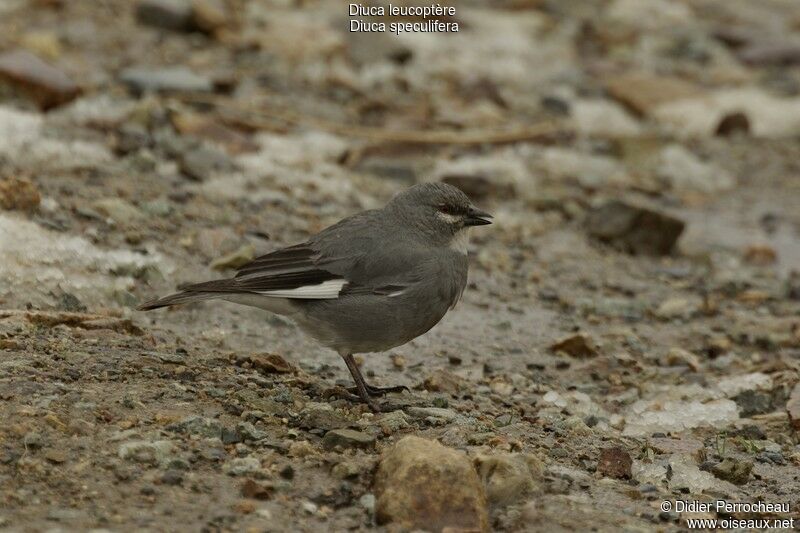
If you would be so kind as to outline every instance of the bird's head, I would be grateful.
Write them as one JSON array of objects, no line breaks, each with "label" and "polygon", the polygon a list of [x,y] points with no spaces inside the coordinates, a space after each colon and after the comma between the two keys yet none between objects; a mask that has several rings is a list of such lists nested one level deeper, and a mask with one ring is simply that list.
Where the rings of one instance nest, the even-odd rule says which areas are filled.
[{"label": "bird's head", "polygon": [[469,227],[491,224],[491,215],[477,208],[461,190],[448,184],[435,182],[416,185],[396,195],[386,207],[395,212],[402,222],[422,231],[440,245],[450,245],[466,234]]}]

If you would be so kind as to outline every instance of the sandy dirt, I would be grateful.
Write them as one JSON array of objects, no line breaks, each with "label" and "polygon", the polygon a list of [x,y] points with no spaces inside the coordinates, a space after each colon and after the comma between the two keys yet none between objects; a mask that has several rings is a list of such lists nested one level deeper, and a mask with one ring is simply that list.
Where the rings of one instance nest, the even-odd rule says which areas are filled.
[{"label": "sandy dirt", "polygon": [[[173,29],[157,27],[142,6],[169,2],[0,1],[0,52],[26,49],[81,89],[77,97],[46,76],[0,72],[0,529],[14,531],[346,531],[407,529],[412,518],[384,513],[409,480],[375,484],[382,457],[407,435],[436,440],[456,453],[480,482],[445,485],[496,531],[668,531],[685,529],[690,518],[791,519],[800,528],[800,143],[800,8],[791,1],[664,0],[463,2],[457,6],[458,34],[350,34],[344,3],[222,0],[172,4]],[[469,283],[461,302],[429,333],[388,353],[358,356],[372,385],[406,385],[411,390],[385,397],[380,415],[336,395],[351,382],[340,356],[316,344],[289,321],[257,309],[207,302],[143,314],[135,305],[184,283],[223,277],[254,256],[298,242],[348,214],[380,206],[405,187],[433,179],[457,183],[496,219],[471,234]],[[679,512],[677,501],[785,503],[781,512]],[[624,208],[640,217],[608,238],[606,224]],[[40,94],[67,100],[45,111]],[[659,241],[671,244],[663,253],[639,253]],[[675,223],[684,227],[673,246],[668,231]],[[167,66],[185,69],[166,75],[152,70]]]}]

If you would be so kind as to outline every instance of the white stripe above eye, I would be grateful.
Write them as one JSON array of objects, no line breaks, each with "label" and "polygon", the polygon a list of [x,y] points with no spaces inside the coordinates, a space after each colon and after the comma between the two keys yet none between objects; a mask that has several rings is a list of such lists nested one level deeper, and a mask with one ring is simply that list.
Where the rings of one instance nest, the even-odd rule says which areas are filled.
[{"label": "white stripe above eye", "polygon": [[267,291],[260,291],[259,294],[272,297],[278,297],[294,299],[334,299],[338,297],[343,287],[347,284],[347,280],[341,279],[328,280],[319,284],[304,286],[292,289]]},{"label": "white stripe above eye", "polygon": [[443,220],[448,223],[453,224],[459,221],[462,217],[457,216],[446,213],[440,212],[442,211],[437,211],[437,216]]}]

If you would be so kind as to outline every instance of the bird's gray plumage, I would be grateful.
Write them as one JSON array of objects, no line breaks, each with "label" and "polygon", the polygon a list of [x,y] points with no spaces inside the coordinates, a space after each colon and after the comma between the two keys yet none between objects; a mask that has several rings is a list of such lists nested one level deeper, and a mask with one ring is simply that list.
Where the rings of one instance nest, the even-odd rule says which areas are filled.
[{"label": "bird's gray plumage", "polygon": [[476,209],[463,192],[446,184],[430,183],[415,186],[397,195],[385,207],[352,215],[325,229],[305,242],[263,255],[240,269],[235,277],[185,286],[179,293],[145,303],[139,309],[151,309],[194,301],[220,299],[261,308],[291,317],[308,333],[325,345],[345,355],[386,350],[404,344],[430,330],[459,300],[467,281],[466,233],[471,225],[489,224],[488,215]]}]

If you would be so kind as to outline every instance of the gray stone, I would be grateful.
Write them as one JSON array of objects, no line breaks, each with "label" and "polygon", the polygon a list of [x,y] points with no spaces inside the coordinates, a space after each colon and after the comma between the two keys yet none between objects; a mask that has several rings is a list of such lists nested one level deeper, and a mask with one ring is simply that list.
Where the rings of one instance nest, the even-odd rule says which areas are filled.
[{"label": "gray stone", "polygon": [[479,455],[472,461],[485,488],[489,503],[495,506],[505,506],[516,502],[540,488],[543,471],[543,467],[540,461],[531,455],[519,454],[500,454],[496,455]]},{"label": "gray stone", "polygon": [[236,430],[239,435],[241,435],[242,439],[246,441],[258,441],[263,439],[267,437],[266,432],[260,430],[255,427],[252,423],[246,422],[239,422],[236,427]]},{"label": "gray stone", "polygon": [[297,424],[298,427],[306,429],[321,429],[327,431],[348,427],[352,423],[340,414],[329,404],[313,402],[310,402],[301,410]]},{"label": "gray stone", "polygon": [[429,419],[429,418],[446,421],[454,421],[459,416],[456,412],[450,409],[433,407],[411,407],[408,407],[406,411],[411,417],[421,419]]},{"label": "gray stone", "polygon": [[183,481],[183,474],[180,470],[170,469],[163,474],[161,478],[161,482],[166,485],[181,485]]},{"label": "gray stone", "polygon": [[768,413],[774,410],[772,394],[766,392],[751,390],[746,390],[732,398],[736,403],[740,410],[740,417],[749,417],[755,415]]},{"label": "gray stone", "polygon": [[197,416],[191,416],[179,422],[169,425],[167,429],[175,432],[212,438],[221,438],[223,430],[223,426],[218,420]]},{"label": "gray stone", "polygon": [[329,450],[339,447],[346,449],[350,448],[367,449],[374,447],[376,440],[374,436],[358,431],[350,429],[335,429],[326,433],[323,439],[323,445],[324,449]]},{"label": "gray stone", "polygon": [[179,166],[182,173],[192,179],[199,181],[204,181],[211,177],[216,173],[230,170],[233,166],[232,162],[225,153],[212,147],[204,146],[200,146],[195,148],[188,150],[181,154],[179,161]]},{"label": "gray stone", "polygon": [[398,410],[382,414],[374,418],[370,424],[370,426],[375,427],[377,426],[385,435],[390,435],[400,430],[408,428],[410,425],[408,418],[404,412],[399,410]]},{"label": "gray stone", "polygon": [[190,31],[194,28],[192,3],[188,0],[141,0],[136,7],[136,19],[139,24],[175,31]]},{"label": "gray stone", "polygon": [[164,217],[169,215],[172,213],[173,209],[172,203],[166,199],[156,199],[151,201],[143,202],[141,206],[142,211],[153,216]]},{"label": "gray stone", "polygon": [[154,68],[132,67],[122,71],[120,78],[134,93],[138,94],[150,92],[212,92],[214,83],[208,78],[197,74],[185,67],[174,67]]},{"label": "gray stone", "polygon": [[173,442],[168,440],[146,441],[132,441],[124,443],[119,448],[118,455],[121,459],[155,466],[165,464],[169,461],[170,455],[173,451],[174,447]]},{"label": "gray stone", "polygon": [[110,197],[96,200],[93,204],[94,209],[115,223],[121,226],[129,226],[144,220],[144,214],[136,207],[126,200],[120,198]]},{"label": "gray stone", "polygon": [[229,475],[233,476],[252,475],[258,474],[262,472],[260,460],[254,457],[244,457],[242,458],[235,458],[223,465],[223,471]]},{"label": "gray stone", "polygon": [[23,444],[27,450],[37,450],[43,447],[45,443],[45,439],[40,433],[34,432],[29,432],[24,435],[23,440]]}]

